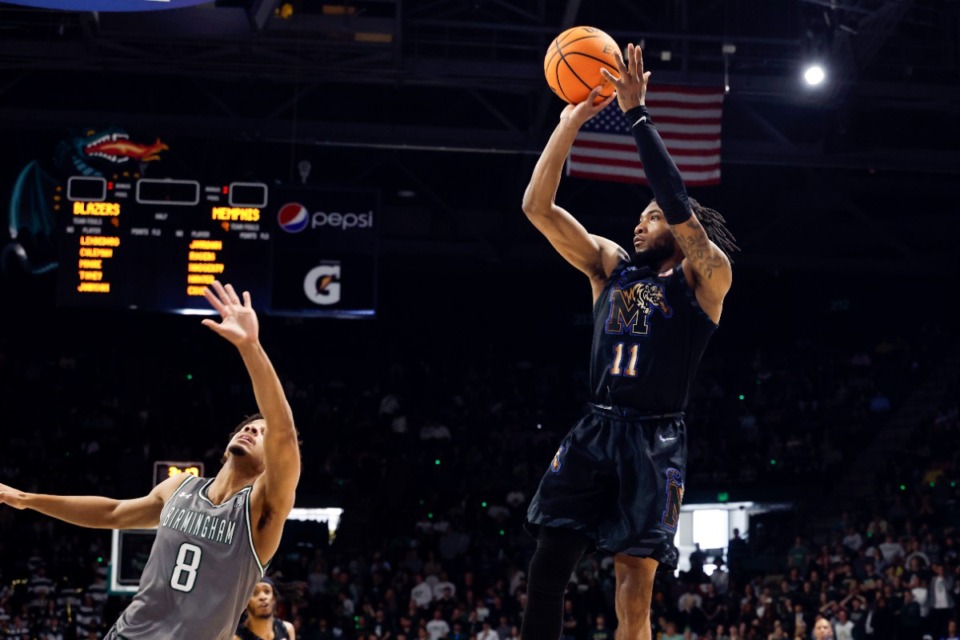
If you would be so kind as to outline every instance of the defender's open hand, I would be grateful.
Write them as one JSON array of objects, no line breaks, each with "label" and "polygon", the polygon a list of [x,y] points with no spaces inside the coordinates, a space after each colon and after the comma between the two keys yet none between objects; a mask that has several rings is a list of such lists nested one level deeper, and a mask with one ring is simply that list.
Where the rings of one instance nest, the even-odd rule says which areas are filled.
[{"label": "defender's open hand", "polygon": [[201,322],[236,346],[257,341],[259,329],[258,318],[252,307],[250,293],[244,290],[242,302],[231,284],[222,285],[219,281],[214,281],[211,286],[204,290],[204,296],[211,305],[221,315],[221,320],[218,324],[215,320],[205,319]]}]

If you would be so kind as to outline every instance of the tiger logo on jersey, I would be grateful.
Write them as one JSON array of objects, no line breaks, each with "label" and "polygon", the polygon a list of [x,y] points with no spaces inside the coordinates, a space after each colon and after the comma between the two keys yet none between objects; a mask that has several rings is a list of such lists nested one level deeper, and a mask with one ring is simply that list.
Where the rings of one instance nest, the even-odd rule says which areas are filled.
[{"label": "tiger logo on jersey", "polygon": [[605,327],[606,334],[617,334],[646,335],[649,331],[648,317],[657,309],[666,318],[672,317],[672,308],[666,303],[663,285],[644,281],[640,281],[623,288],[614,288],[610,295],[610,312]]}]

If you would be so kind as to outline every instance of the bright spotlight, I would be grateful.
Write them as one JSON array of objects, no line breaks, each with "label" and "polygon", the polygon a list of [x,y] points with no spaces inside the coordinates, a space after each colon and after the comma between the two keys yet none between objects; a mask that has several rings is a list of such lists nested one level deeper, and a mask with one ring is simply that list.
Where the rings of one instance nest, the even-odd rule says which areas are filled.
[{"label": "bright spotlight", "polygon": [[822,66],[818,64],[811,64],[804,70],[803,77],[808,86],[816,86],[822,84],[825,79],[825,72]]}]

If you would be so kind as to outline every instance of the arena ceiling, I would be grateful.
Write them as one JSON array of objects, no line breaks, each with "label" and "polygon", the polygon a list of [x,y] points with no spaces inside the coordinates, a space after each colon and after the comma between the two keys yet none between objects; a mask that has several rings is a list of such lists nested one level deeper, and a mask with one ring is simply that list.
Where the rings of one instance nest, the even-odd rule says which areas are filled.
[{"label": "arena ceiling", "polygon": [[[224,0],[185,8],[139,12],[49,11],[0,2],[0,129],[8,134],[86,122],[121,122],[128,127],[162,128],[174,135],[255,144],[275,149],[248,162],[275,156],[282,177],[297,180],[296,162],[310,159],[314,179],[382,187],[385,206],[397,213],[386,230],[385,249],[410,256],[457,254],[498,262],[547,250],[522,219],[518,202],[533,164],[563,105],[544,84],[542,62],[548,42],[561,30],[577,24],[597,25],[620,42],[642,42],[655,82],[728,86],[723,119],[723,183],[700,197],[725,207],[745,251],[742,264],[771,268],[814,268],[917,273],[958,269],[952,245],[960,213],[960,0],[945,0],[471,0]],[[597,232],[628,234],[610,211],[626,187],[580,181],[564,194]],[[827,61],[831,75],[826,87],[811,93],[799,84],[801,64],[812,55]]]}]

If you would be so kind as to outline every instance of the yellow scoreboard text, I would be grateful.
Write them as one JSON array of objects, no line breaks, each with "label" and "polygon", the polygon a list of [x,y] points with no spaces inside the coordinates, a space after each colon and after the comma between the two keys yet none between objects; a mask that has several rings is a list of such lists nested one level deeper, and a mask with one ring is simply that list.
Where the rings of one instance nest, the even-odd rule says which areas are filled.
[{"label": "yellow scoreboard text", "polygon": [[212,219],[216,221],[231,221],[258,222],[260,219],[260,210],[256,208],[234,207],[217,206],[212,208]]},{"label": "yellow scoreboard text", "polygon": [[182,474],[186,474],[199,477],[200,473],[199,469],[195,466],[184,467],[172,466],[173,465],[167,467],[167,477],[174,477]]},{"label": "yellow scoreboard text", "polygon": [[103,216],[120,216],[120,207],[119,203],[101,202],[73,202],[73,215]]},{"label": "yellow scoreboard text", "polygon": [[120,245],[120,238],[115,236],[84,235],[80,237],[80,246],[97,246],[116,247]]}]

